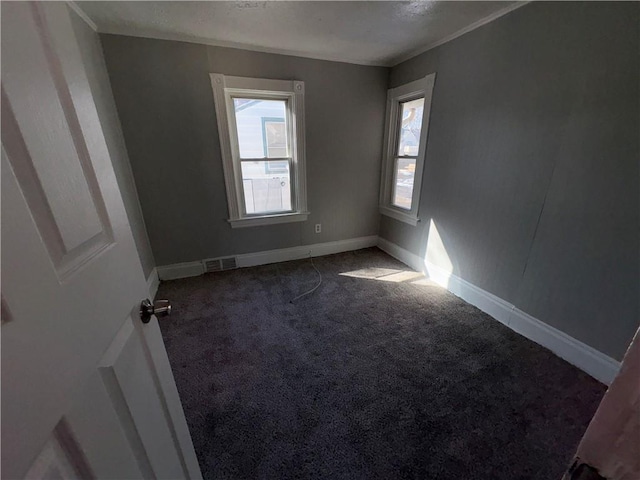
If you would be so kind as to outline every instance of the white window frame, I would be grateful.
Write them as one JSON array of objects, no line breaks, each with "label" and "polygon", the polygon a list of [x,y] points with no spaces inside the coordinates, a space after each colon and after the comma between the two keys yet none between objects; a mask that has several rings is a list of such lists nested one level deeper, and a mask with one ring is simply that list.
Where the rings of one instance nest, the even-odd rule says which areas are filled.
[{"label": "white window frame", "polygon": [[[307,200],[305,152],[304,98],[304,82],[229,76],[212,72],[211,77],[222,157],[229,212],[229,223],[234,228],[304,221],[308,219]],[[239,97],[287,101],[288,132],[291,143],[290,181],[292,210],[285,212],[250,214],[246,213],[235,113],[233,97]],[[264,160],[279,160],[265,157]]]},{"label": "white window frame", "polygon": [[[426,149],[433,88],[436,74],[432,73],[420,79],[398,87],[388,90],[387,99],[387,112],[386,117],[380,192],[379,213],[414,226],[420,221],[418,214]],[[393,197],[395,177],[395,160],[398,156],[397,152],[400,129],[400,118],[401,112],[400,103],[424,97],[424,106],[419,148],[416,158],[416,167],[413,187],[411,209],[406,209],[393,205]]]}]

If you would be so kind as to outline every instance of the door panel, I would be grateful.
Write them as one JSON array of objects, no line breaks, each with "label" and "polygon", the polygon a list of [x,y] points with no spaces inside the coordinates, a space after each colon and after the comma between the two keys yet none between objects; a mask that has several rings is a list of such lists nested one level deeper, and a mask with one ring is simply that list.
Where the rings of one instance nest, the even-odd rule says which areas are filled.
[{"label": "door panel", "polygon": [[196,478],[200,476],[192,445],[182,437],[188,432],[177,396],[165,397],[165,392],[176,388],[164,362],[158,366],[153,362],[166,356],[156,320],[143,327],[137,315],[140,301],[147,296],[147,287],[65,2],[2,2],[2,332],[2,478],[69,476],[108,478]]},{"label": "door panel", "polygon": [[[111,230],[102,198],[70,90],[65,81],[61,64],[53,49],[52,38],[45,23],[43,12],[34,8],[7,8],[13,24],[23,26],[11,30],[8,35],[3,35],[3,51],[21,51],[20,55],[3,56],[2,98],[3,102],[3,127],[9,130],[5,137],[12,139],[4,145],[35,219],[41,235],[60,274],[64,275],[85,260],[111,243]],[[33,95],[34,88],[38,95]]]},{"label": "door panel", "polygon": [[[3,86],[13,105],[16,122],[23,134],[29,155],[29,167],[36,176],[35,180],[43,190],[51,216],[51,221],[56,225],[64,251],[70,252],[104,231],[104,215],[99,215],[97,205],[101,200],[95,189],[95,179],[71,98],[62,74],[61,66],[51,44],[51,38],[38,10],[15,9],[11,19],[24,27],[19,29],[14,29],[7,38],[7,49],[22,50],[20,56],[9,55],[5,62],[6,73],[3,77]],[[46,103],[40,102],[41,95],[52,100]],[[37,35],[39,42],[31,42],[29,37]],[[56,138],[55,142],[40,141],[43,137],[48,139]],[[31,95],[32,89],[37,89],[40,95]]]},{"label": "door panel", "polygon": [[[124,427],[121,423],[100,373],[96,371],[87,381],[83,390],[69,412],[65,416],[68,427],[82,447],[87,462],[91,467],[93,477],[115,479],[144,478],[137,459],[126,435]],[[105,443],[110,448],[104,448]]]},{"label": "door panel", "polygon": [[50,479],[75,478],[90,479],[94,478],[93,474],[80,447],[71,433],[66,422],[62,420],[55,429],[51,437],[48,441],[27,473],[26,478],[31,479]]},{"label": "door panel", "polygon": [[166,350],[162,348],[155,348],[155,345],[163,345],[162,335],[157,320],[153,318],[150,323],[141,328],[142,339],[150,358],[149,362],[155,370],[154,375],[156,382],[162,393],[161,398],[168,423],[172,430],[173,437],[183,454],[182,462],[189,478],[200,478],[201,474],[190,434],[188,428]]},{"label": "door panel", "polygon": [[158,395],[150,396],[149,392],[154,391],[156,386],[146,358],[141,339],[136,331],[132,322],[128,321],[123,326],[102,361],[99,368],[102,378],[123,426],[127,432],[131,444],[136,446],[135,450],[142,465],[150,468],[156,478],[180,478],[184,476],[181,463],[173,444],[173,438],[164,414],[163,406]]}]

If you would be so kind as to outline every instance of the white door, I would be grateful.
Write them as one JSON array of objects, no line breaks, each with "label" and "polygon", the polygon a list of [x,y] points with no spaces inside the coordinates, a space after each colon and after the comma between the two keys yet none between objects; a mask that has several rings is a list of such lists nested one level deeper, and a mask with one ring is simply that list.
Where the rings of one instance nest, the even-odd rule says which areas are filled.
[{"label": "white door", "polygon": [[144,325],[137,314],[141,300],[149,295],[73,30],[65,2],[26,3],[2,2],[2,239],[2,478],[201,478],[200,473],[156,319]]}]

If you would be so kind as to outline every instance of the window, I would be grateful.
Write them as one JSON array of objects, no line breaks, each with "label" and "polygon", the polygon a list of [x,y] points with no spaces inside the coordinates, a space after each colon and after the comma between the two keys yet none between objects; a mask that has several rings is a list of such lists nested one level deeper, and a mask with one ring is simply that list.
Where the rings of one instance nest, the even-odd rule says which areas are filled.
[{"label": "window", "polygon": [[221,147],[231,226],[235,228],[306,220],[308,215],[306,204],[306,187],[304,145],[304,82],[272,80],[225,76],[220,74],[211,74]]},{"label": "window", "polygon": [[387,118],[383,156],[383,165],[380,194],[380,213],[415,226],[419,222],[418,213],[422,175],[423,170],[432,93],[435,77],[435,73],[414,82],[389,90],[387,98]]}]

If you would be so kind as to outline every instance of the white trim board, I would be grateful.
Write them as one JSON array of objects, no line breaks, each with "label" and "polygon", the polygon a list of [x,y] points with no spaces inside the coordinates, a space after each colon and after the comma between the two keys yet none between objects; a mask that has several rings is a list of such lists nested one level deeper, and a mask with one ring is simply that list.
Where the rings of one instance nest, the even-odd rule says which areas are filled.
[{"label": "white trim board", "polygon": [[415,254],[381,237],[379,237],[377,246],[382,250],[391,256],[399,260],[415,270],[426,273],[424,262],[422,258]]},{"label": "white trim board", "polygon": [[269,251],[237,255],[237,263],[238,267],[247,267],[268,264],[311,257],[315,257],[339,253],[377,246],[378,237],[374,234],[373,236],[361,237],[338,241],[307,245]]},{"label": "white trim board", "polygon": [[171,280],[192,277],[201,275],[205,273],[203,261],[194,261],[192,262],[186,262],[167,265],[157,267],[158,276],[161,281]]},{"label": "white trim board", "polygon": [[97,26],[75,1],[68,0],[66,3],[91,29],[95,32],[98,32],[98,28]]},{"label": "white trim board", "polygon": [[610,386],[620,367],[620,362],[604,354],[557,329],[543,322],[520,310],[513,305],[455,275],[451,274],[428,262],[420,257],[385,239],[380,238],[378,244],[379,248],[414,269],[424,273],[435,282],[439,284],[457,296],[488,314],[514,331],[546,348],[573,365],[605,384]]},{"label": "white trim board", "polygon": [[148,298],[153,301],[158,289],[160,281],[158,274],[157,268],[154,268],[147,279],[147,289],[149,296]]},{"label": "white trim board", "polygon": [[[360,237],[338,241],[321,243],[259,252],[235,255],[237,267],[241,268],[300,259],[328,255],[377,246],[379,238],[375,235]],[[205,273],[203,261],[196,261],[156,267],[160,280],[170,280],[201,275]]]}]

